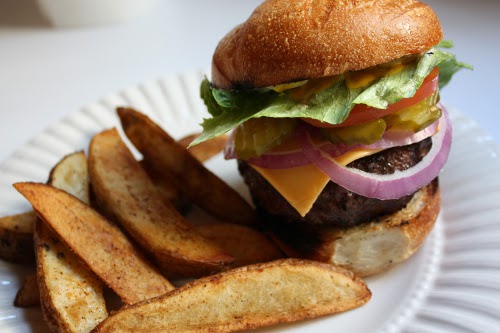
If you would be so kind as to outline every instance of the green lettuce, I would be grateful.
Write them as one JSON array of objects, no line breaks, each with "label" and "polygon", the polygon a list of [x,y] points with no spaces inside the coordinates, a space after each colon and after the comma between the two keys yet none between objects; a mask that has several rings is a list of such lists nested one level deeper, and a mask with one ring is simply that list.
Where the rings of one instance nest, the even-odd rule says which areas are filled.
[{"label": "green lettuce", "polygon": [[382,109],[404,98],[412,97],[420,86],[427,75],[437,66],[443,67],[446,72],[444,82],[447,83],[453,74],[461,68],[471,68],[468,65],[458,62],[453,54],[434,48],[423,55],[418,61],[398,72],[384,77],[365,87],[349,90],[343,77],[337,81],[330,87],[315,94],[305,101],[297,101],[292,98],[289,91],[278,93],[271,89],[264,88],[245,91],[231,91],[213,88],[207,79],[201,83],[200,94],[213,118],[203,120],[203,133],[190,145],[195,145],[207,140],[224,134],[250,119],[263,117],[282,118],[310,118],[332,124],[342,123],[356,104],[363,104]]},{"label": "green lettuce", "polygon": [[[455,57],[451,58],[438,64],[440,71],[439,84],[439,88],[441,89],[448,84],[452,77],[457,72],[462,69],[467,69],[472,70],[474,66],[461,62],[457,61]],[[444,48],[449,49],[453,47],[453,42],[449,40],[443,40],[435,47],[440,48]]]}]

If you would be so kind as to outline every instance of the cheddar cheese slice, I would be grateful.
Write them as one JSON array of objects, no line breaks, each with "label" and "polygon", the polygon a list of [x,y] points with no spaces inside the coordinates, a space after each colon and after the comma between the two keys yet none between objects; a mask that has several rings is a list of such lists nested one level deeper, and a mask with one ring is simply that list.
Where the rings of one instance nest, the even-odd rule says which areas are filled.
[{"label": "cheddar cheese slice", "polygon": [[[268,181],[299,213],[303,217],[310,211],[314,203],[329,181],[329,177],[320,170],[313,164],[303,166],[284,169],[273,169],[263,168],[252,165],[252,167]],[[353,150],[335,158],[336,161],[344,166],[357,159],[377,153],[381,150],[360,149]]]}]

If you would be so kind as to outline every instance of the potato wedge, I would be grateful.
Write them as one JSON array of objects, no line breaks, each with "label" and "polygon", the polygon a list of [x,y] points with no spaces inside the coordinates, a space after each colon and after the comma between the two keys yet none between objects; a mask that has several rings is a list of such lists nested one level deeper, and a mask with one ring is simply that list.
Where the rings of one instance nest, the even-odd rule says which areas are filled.
[{"label": "potato wedge", "polygon": [[[104,297],[102,283],[65,245],[42,221],[38,220],[35,224],[34,235],[38,282],[40,301],[44,318],[52,332],[71,333],[80,333],[89,332],[100,322],[106,318],[108,314]],[[89,195],[89,180],[87,164],[87,160],[83,152],[77,152],[63,158],[52,170],[49,177],[49,184],[70,194],[88,204],[90,200]]]},{"label": "potato wedge", "polygon": [[175,142],[168,134],[146,116],[130,108],[118,108],[117,111],[126,135],[144,156],[144,162],[150,164],[151,169],[155,170],[157,174],[170,173],[172,179],[178,188],[182,189],[192,202],[214,216],[227,222],[239,224],[253,224],[255,220],[255,212],[251,207],[239,194],[206,168],[195,158],[182,147]]},{"label": "potato wedge", "polygon": [[144,161],[140,161],[141,167],[145,170],[149,177],[153,182],[155,186],[161,195],[164,201],[171,203],[182,215],[188,212],[191,205],[189,198],[179,189],[166,173],[157,174],[154,170],[150,168],[148,163],[144,163]]},{"label": "potato wedge", "polygon": [[89,171],[91,181],[98,203],[110,218],[118,222],[139,245],[153,257],[164,272],[171,274],[178,274],[186,276],[205,276],[222,269],[234,259],[227,254],[218,246],[195,231],[190,223],[168,202],[164,202],[154,185],[145,172],[122,141],[116,129],[112,129],[100,133],[94,136],[89,146]]},{"label": "potato wedge", "polygon": [[24,281],[17,293],[13,304],[17,307],[26,308],[35,306],[40,305],[40,296],[37,279],[37,275],[36,272],[27,276]]},{"label": "potato wedge", "polygon": [[[199,161],[203,163],[204,162],[213,157],[219,153],[224,149],[228,137],[227,135],[223,135],[203,142],[195,146],[189,148],[188,152]],[[187,149],[191,142],[198,137],[201,133],[196,133],[184,137],[177,141],[180,146]]]},{"label": "potato wedge", "polygon": [[15,188],[31,203],[37,213],[44,221],[67,246],[88,265],[93,272],[121,297],[126,304],[130,304],[166,293],[174,288],[142,255],[119,229],[90,207],[69,194],[48,185],[27,182],[14,184]]},{"label": "potato wedge", "polygon": [[42,221],[36,223],[35,237],[37,252],[37,271],[41,304],[43,315],[52,332],[70,333],[89,332],[100,322],[106,318],[108,314],[102,290],[102,283],[87,267],[80,263],[79,259],[44,225]]},{"label": "potato wedge", "polygon": [[261,263],[275,260],[285,257],[280,249],[269,239],[263,234],[256,230],[246,226],[226,223],[219,223],[215,224],[204,224],[195,226],[195,230],[203,236],[211,240],[222,248],[226,252],[235,258],[235,260],[230,267],[239,267],[247,265]]},{"label": "potato wedge", "polygon": [[[153,182],[165,200],[172,203],[178,211],[182,214],[186,213],[189,209],[191,205],[189,198],[176,186],[174,181],[165,172],[157,173],[149,166],[150,164],[140,161],[141,165]],[[188,150],[193,156],[201,162],[205,161],[222,151],[223,148],[227,139],[227,136],[221,136],[204,142]],[[178,142],[182,147],[187,148],[194,138],[195,138],[200,134],[193,134],[180,139]]]},{"label": "potato wedge", "polygon": [[89,205],[90,200],[90,196],[89,179],[87,159],[82,151],[80,151],[68,155],[62,158],[52,169],[49,175],[48,184],[54,187],[64,191],[74,196]]},{"label": "potato wedge", "polygon": [[36,214],[33,211],[0,218],[0,258],[15,263],[34,263],[33,235],[34,226],[37,218]]},{"label": "potato wedge", "polygon": [[197,280],[163,296],[127,307],[110,316],[93,331],[101,333],[150,332],[229,332],[300,320],[345,311],[365,304],[371,298],[371,293],[364,282],[343,269],[323,263],[294,259],[284,259],[276,261],[239,268]]}]

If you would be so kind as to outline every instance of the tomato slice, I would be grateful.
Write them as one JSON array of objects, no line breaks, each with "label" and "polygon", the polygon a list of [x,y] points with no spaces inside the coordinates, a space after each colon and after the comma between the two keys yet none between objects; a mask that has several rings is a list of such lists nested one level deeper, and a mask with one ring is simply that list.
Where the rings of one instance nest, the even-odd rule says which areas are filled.
[{"label": "tomato slice", "polygon": [[319,121],[319,120],[308,118],[302,118],[302,120],[316,127],[325,128],[345,127],[359,124],[383,117],[402,109],[418,103],[433,94],[438,89],[439,75],[439,70],[436,66],[424,80],[422,84],[413,97],[403,99],[390,105],[385,109],[378,109],[363,104],[359,104],[354,107],[344,122],[335,125]]}]

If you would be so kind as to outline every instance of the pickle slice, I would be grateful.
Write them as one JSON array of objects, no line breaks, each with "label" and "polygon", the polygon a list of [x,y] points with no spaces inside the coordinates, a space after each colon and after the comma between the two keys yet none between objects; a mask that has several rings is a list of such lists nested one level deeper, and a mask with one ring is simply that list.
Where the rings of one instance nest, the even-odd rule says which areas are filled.
[{"label": "pickle slice", "polygon": [[248,159],[259,156],[284,142],[288,138],[294,133],[297,123],[297,119],[287,118],[268,118],[262,117],[248,120],[237,128],[235,138],[235,149],[239,158],[244,159]]},{"label": "pickle slice", "polygon": [[384,118],[387,124],[387,128],[391,130],[411,131],[415,133],[425,128],[433,123],[441,117],[443,111],[435,105],[439,100],[439,95],[436,91],[436,93],[416,104],[398,111],[385,117]]},{"label": "pickle slice", "polygon": [[384,119],[380,118],[375,120],[357,125],[347,127],[324,129],[322,131],[324,136],[333,143],[341,143],[349,145],[360,144],[369,145],[381,139],[386,129],[386,123]]}]

